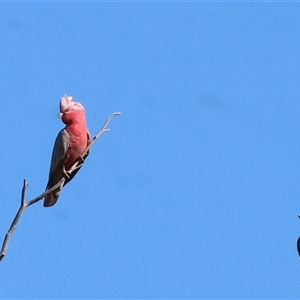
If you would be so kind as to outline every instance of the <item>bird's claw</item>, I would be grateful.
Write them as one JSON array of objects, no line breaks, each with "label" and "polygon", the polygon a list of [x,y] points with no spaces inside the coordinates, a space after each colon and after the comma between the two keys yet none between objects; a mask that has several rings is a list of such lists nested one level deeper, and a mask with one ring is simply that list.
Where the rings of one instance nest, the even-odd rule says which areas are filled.
[{"label": "bird's claw", "polygon": [[79,161],[80,166],[82,166],[85,160],[85,159],[81,154],[78,158],[78,163]]}]

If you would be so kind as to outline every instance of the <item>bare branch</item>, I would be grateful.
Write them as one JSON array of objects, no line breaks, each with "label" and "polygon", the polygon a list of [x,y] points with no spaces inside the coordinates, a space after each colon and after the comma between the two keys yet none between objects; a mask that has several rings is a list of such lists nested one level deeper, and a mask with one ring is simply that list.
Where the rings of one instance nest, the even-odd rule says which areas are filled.
[{"label": "bare branch", "polygon": [[106,127],[112,119],[116,116],[121,115],[121,112],[116,112],[109,116],[103,125],[101,129],[97,135],[92,139],[90,143],[86,149],[82,154],[81,156],[84,157],[88,152],[95,141],[104,133],[109,131],[111,129],[107,129]]},{"label": "bare branch", "polygon": [[[11,224],[9,229],[5,235],[0,253],[0,262],[6,254],[10,238],[16,228],[18,222],[22,214],[26,208],[39,201],[47,195],[51,193],[59,187],[62,189],[63,188],[66,177],[63,177],[59,182],[50,189],[44,192],[40,195],[33,199],[27,202],[25,200],[26,190],[29,184],[24,178],[21,194],[21,204],[18,210],[16,215]],[[104,133],[110,131],[106,127],[109,123],[113,117],[121,114],[120,112],[116,112],[109,116],[106,120],[98,134],[93,138],[85,150],[82,154],[68,171],[69,175],[75,170],[81,167],[84,163],[86,156],[94,142]]]}]

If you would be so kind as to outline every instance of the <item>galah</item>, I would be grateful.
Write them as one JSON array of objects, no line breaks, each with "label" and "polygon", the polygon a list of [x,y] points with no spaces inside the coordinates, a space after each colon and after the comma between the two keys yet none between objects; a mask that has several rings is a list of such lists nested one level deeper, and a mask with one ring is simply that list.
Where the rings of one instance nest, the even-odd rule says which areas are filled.
[{"label": "galah", "polygon": [[[50,169],[49,174],[49,179],[47,184],[46,191],[55,185],[65,176],[65,181],[64,185],[68,183],[75,175],[78,172],[79,168],[69,174],[67,172],[81,155],[83,153],[90,141],[89,133],[86,124],[85,113],[83,105],[78,102],[74,102],[72,97],[66,95],[61,98],[59,107],[60,109],[60,117],[66,126],[59,132],[56,138],[52,154]],[[54,205],[57,202],[62,186],[44,197],[44,207],[49,207]]]}]

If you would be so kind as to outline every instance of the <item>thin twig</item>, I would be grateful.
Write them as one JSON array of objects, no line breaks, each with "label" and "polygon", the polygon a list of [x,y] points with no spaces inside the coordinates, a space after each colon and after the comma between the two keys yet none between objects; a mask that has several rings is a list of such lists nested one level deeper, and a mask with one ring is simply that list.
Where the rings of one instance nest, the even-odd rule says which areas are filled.
[{"label": "thin twig", "polygon": [[[59,187],[62,188],[66,179],[64,176],[59,182],[50,189],[44,192],[40,195],[33,199],[27,202],[25,200],[26,190],[29,184],[24,178],[21,194],[21,204],[18,210],[16,215],[11,224],[9,229],[5,235],[0,253],[0,262],[6,254],[10,238],[16,228],[18,222],[22,214],[26,208],[35,203],[39,201]],[[91,141],[85,150],[81,155],[82,159],[78,159],[68,171],[71,174],[75,170],[82,166],[86,157],[86,155],[89,151],[94,142],[105,132],[110,131],[106,127],[113,117],[121,114],[120,112],[116,112],[109,117],[107,119],[99,132]]]},{"label": "thin twig", "polygon": [[103,125],[101,129],[97,135],[93,138],[88,146],[84,152],[83,151],[82,157],[84,157],[88,152],[95,141],[104,133],[109,131],[111,129],[106,128],[106,127],[112,119],[113,118],[116,116],[121,115],[121,112],[116,112],[109,116]]}]

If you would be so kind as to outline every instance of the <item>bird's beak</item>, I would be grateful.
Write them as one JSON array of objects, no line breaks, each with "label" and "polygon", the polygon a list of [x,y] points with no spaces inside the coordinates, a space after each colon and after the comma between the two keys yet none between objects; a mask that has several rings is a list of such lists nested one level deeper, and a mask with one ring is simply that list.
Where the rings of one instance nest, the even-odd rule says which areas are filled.
[{"label": "bird's beak", "polygon": [[62,119],[63,115],[64,114],[60,112],[58,115],[59,118]]}]

